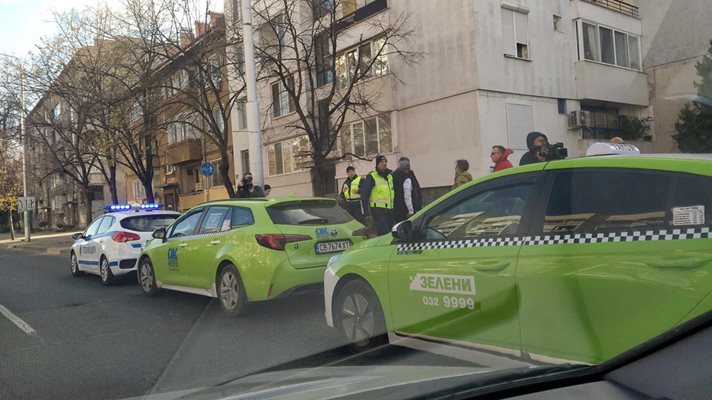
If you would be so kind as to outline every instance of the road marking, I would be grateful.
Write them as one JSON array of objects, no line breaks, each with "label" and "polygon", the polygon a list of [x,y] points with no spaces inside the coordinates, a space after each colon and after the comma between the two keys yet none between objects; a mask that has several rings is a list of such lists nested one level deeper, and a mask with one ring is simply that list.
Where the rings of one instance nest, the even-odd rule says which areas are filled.
[{"label": "road marking", "polygon": [[0,304],[0,313],[6,317],[12,322],[19,328],[29,335],[37,335],[36,331],[28,324],[20,318],[14,314],[6,308]]}]

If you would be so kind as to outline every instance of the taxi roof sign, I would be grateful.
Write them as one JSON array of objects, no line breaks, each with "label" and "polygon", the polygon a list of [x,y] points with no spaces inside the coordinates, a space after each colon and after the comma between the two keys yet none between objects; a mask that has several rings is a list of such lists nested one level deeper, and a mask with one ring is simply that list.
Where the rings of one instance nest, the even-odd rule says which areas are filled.
[{"label": "taxi roof sign", "polygon": [[617,155],[638,155],[642,152],[636,146],[628,144],[622,144],[604,143],[594,143],[587,149],[586,156]]}]

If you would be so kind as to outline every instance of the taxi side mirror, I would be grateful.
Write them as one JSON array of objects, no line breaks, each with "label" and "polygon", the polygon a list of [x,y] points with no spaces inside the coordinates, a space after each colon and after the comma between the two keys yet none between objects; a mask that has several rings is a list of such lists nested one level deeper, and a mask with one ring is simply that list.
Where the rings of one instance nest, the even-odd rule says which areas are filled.
[{"label": "taxi side mirror", "polygon": [[83,237],[83,233],[79,232],[80,233],[75,233],[71,236],[74,241],[76,241],[82,238]]},{"label": "taxi side mirror", "polygon": [[413,241],[413,225],[411,220],[406,220],[397,224],[393,227],[392,232],[393,237],[401,241],[408,242]]},{"label": "taxi side mirror", "polygon": [[164,228],[159,228],[152,233],[152,237],[156,239],[160,239],[165,240],[166,234],[166,229]]}]

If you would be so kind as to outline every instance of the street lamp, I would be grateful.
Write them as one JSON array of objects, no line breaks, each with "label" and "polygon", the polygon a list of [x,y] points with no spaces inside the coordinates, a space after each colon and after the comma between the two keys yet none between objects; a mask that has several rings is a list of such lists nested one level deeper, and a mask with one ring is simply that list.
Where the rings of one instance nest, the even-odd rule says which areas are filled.
[{"label": "street lamp", "polygon": [[[22,64],[22,60],[15,56],[2,53],[0,53],[0,56],[17,59],[20,72],[20,94],[20,134],[23,144],[23,170],[23,196],[28,198],[28,184],[27,180],[28,172],[28,159],[27,155],[29,146],[29,141],[25,131],[25,107],[24,84],[24,68]],[[31,238],[30,212],[26,207],[24,213],[24,234],[25,242],[30,242]]]}]

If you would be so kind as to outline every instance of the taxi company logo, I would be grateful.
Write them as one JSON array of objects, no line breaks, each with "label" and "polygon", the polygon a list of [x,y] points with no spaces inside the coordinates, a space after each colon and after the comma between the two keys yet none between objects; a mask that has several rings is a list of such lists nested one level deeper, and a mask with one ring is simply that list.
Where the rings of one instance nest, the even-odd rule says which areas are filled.
[{"label": "taxi company logo", "polygon": [[437,274],[423,274],[419,273],[412,277],[411,276],[410,291],[420,291],[442,293],[468,295],[475,295],[476,293],[474,276],[449,275]]},{"label": "taxi company logo", "polygon": [[178,257],[177,253],[178,249],[176,248],[169,248],[168,251],[168,262],[169,268],[177,268],[178,261]]},{"label": "taxi company logo", "polygon": [[92,246],[93,247],[85,247],[83,246],[79,248],[80,252],[80,255],[87,254],[95,254],[96,252],[96,248]]},{"label": "taxi company logo", "polygon": [[330,233],[329,229],[326,227],[322,227],[324,228],[316,228],[315,231],[317,238],[319,238],[328,237]]},{"label": "taxi company logo", "polygon": [[338,236],[338,231],[335,229],[333,229],[329,231],[330,235],[334,237]]}]

